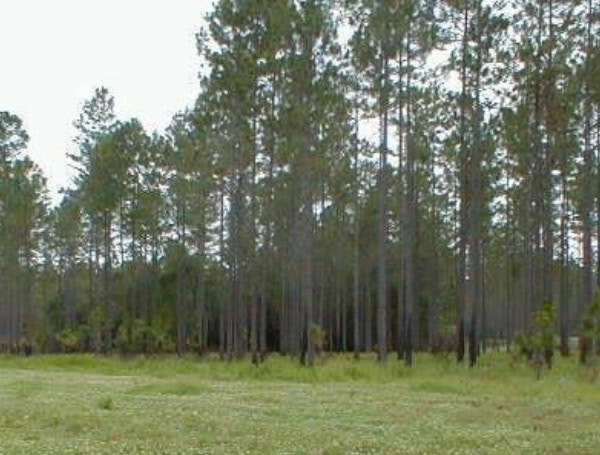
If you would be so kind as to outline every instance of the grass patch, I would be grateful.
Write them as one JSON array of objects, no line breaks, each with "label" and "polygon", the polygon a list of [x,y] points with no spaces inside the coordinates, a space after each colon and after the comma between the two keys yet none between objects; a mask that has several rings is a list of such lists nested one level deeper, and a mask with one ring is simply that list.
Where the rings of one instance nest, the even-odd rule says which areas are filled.
[{"label": "grass patch", "polygon": [[415,384],[415,390],[426,393],[452,394],[458,394],[462,392],[462,390],[453,385],[448,384],[441,382],[437,382],[429,380]]},{"label": "grass patch", "polygon": [[154,383],[133,387],[126,392],[131,395],[174,395],[178,396],[197,395],[207,392],[211,388],[200,384],[189,382],[174,382],[164,383]]},{"label": "grass patch", "polygon": [[111,397],[107,396],[103,396],[98,399],[97,404],[98,408],[102,410],[111,411],[114,409],[115,405],[114,406],[114,401]]},{"label": "grass patch", "polygon": [[257,368],[248,361],[224,363],[212,358],[122,358],[81,355],[26,358],[0,357],[0,454],[19,455],[35,453],[122,454],[202,453],[211,454],[249,453],[266,454],[444,454],[567,453],[577,455],[597,453],[600,442],[600,384],[591,382],[574,359],[558,359],[555,368],[537,381],[528,366],[512,365],[504,355],[490,354],[474,369],[425,355],[418,355],[415,368],[408,369],[391,357],[380,367],[370,355],[358,361],[342,356],[322,357],[315,368],[303,368],[293,359],[274,355]]}]

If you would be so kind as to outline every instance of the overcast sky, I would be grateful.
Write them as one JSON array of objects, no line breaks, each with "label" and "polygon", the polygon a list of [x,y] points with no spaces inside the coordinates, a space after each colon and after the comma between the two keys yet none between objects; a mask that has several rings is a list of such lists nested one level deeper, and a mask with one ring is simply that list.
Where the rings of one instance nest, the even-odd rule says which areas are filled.
[{"label": "overcast sky", "polygon": [[0,0],[0,110],[7,110],[22,118],[31,138],[28,153],[42,168],[49,181],[49,186],[54,196],[59,188],[68,184],[68,169],[65,152],[73,149],[74,130],[72,124],[77,117],[84,101],[92,95],[94,88],[104,84],[114,96],[117,114],[120,118],[138,117],[149,131],[164,128],[175,113],[193,102],[198,92],[198,74],[200,62],[197,56],[194,36],[212,2],[207,0]]}]

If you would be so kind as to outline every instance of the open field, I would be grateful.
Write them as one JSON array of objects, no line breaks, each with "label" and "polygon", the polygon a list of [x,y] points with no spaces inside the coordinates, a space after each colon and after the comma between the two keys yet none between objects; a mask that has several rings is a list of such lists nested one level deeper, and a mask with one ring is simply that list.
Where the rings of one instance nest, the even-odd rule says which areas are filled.
[{"label": "open field", "polygon": [[257,369],[247,362],[226,364],[214,360],[178,359],[126,359],[86,356],[47,356],[31,358],[0,357],[0,454],[240,454],[574,454],[600,454],[600,382],[591,382],[589,371],[579,369],[574,360],[558,362],[556,368],[537,382],[531,369],[524,365],[510,366],[507,357],[497,354],[484,357],[481,365],[473,370],[455,365],[453,361],[420,356],[413,371],[403,368],[391,356],[386,366],[379,369],[371,358],[356,362],[348,358],[331,358],[313,369],[302,368],[285,358],[273,357]]}]

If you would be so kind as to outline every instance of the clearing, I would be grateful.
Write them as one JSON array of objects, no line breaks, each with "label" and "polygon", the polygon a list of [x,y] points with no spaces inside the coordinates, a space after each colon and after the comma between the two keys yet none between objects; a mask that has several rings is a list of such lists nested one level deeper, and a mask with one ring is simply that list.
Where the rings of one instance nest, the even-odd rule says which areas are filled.
[{"label": "clearing", "polygon": [[378,367],[371,356],[358,361],[342,356],[325,359],[313,369],[302,368],[287,358],[274,356],[258,369],[247,362],[222,363],[215,359],[139,358],[124,360],[114,357],[95,357],[90,355],[44,356],[29,358],[0,357],[0,455],[61,454],[467,454],[600,454],[600,382],[593,382],[592,373],[577,366],[575,359],[562,360],[538,382],[528,365],[511,365],[506,355],[494,354],[483,357],[481,365],[472,370],[455,364],[453,360],[419,355],[414,370],[407,370],[390,355],[386,367]]}]

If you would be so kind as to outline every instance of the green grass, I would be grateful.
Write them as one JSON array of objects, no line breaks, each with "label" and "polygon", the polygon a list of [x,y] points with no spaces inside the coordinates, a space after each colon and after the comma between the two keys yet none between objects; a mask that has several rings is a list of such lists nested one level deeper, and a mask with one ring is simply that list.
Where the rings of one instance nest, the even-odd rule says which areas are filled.
[{"label": "green grass", "polygon": [[506,356],[495,354],[485,357],[478,368],[470,370],[451,361],[419,355],[414,369],[407,369],[390,357],[385,367],[378,367],[372,357],[356,361],[344,356],[322,359],[317,367],[307,370],[288,358],[274,356],[258,368],[247,362],[222,363],[215,359],[139,358],[98,357],[90,355],[46,356],[28,358],[0,357],[0,455],[33,454],[467,454],[595,454],[600,452],[600,383],[592,381],[589,372],[577,366],[575,360],[561,360],[537,382],[531,369],[524,365],[511,366]]}]

